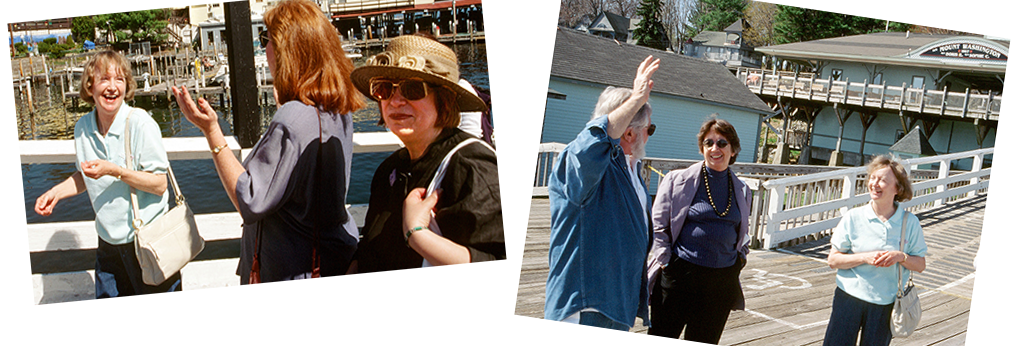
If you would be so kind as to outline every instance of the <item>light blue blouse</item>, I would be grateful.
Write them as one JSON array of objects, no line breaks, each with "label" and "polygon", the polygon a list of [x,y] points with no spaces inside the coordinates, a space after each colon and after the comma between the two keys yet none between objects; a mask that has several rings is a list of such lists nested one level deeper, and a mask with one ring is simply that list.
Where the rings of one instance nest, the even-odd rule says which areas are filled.
[{"label": "light blue blouse", "polygon": [[[100,159],[122,167],[126,166],[124,142],[125,120],[130,113],[131,152],[134,156],[134,170],[165,174],[169,165],[167,155],[163,146],[161,132],[158,125],[146,111],[123,104],[120,108],[105,136],[99,132],[95,110],[81,117],[77,122],[75,127],[76,169],[81,172],[81,162]],[[110,244],[125,244],[134,241],[132,223],[133,218],[130,197],[130,187],[122,181],[109,175],[94,179],[83,175],[83,179],[96,216],[96,227],[99,237]],[[166,212],[169,192],[169,188],[160,196],[136,189],[142,221],[146,224]]]},{"label": "light blue blouse", "polygon": [[[882,250],[898,252],[904,211],[900,204],[896,202],[896,210],[889,220],[882,222],[869,204],[847,211],[833,232],[830,242],[835,250],[848,254]],[[837,271],[837,286],[850,295],[867,302],[880,305],[893,304],[897,291],[897,281],[896,268],[901,268],[904,286],[910,272],[900,265],[881,268],[868,264],[863,264],[850,269],[841,269]],[[919,221],[915,215],[908,213],[906,220],[906,240],[903,251],[909,255],[922,257],[926,256],[927,248]]]}]

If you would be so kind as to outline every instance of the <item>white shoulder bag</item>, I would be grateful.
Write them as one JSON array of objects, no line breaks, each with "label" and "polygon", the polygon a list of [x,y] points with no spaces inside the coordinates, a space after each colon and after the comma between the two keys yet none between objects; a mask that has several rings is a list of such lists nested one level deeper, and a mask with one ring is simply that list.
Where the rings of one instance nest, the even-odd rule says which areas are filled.
[{"label": "white shoulder bag", "polygon": [[[912,271],[908,279],[908,283],[906,289],[902,289],[902,274],[901,265],[897,263],[897,296],[895,300],[890,321],[890,329],[893,337],[901,338],[910,336],[920,322],[922,311],[919,298],[912,282]],[[905,225],[907,218],[907,213],[904,209],[901,227],[900,251],[903,252],[905,240]]]},{"label": "white shoulder bag", "polygon": [[[194,215],[188,206],[171,169],[168,164],[168,173],[175,196],[176,205],[161,216],[144,226],[139,210],[135,187],[130,187],[130,193],[133,215],[132,225],[135,230],[135,251],[141,270],[144,284],[157,286],[169,277],[181,270],[188,262],[196,257],[204,248],[204,240],[198,231]],[[129,116],[125,122],[125,157],[127,169],[134,170],[133,158],[130,148]]]}]

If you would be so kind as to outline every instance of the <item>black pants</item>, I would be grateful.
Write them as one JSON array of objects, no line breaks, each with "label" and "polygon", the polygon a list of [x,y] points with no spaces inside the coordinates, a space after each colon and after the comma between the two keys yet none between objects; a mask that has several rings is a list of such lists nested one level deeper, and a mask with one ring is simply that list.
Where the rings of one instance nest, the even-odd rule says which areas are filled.
[{"label": "black pants", "polygon": [[739,274],[741,267],[740,261],[727,268],[709,268],[693,264],[674,256],[669,263],[661,272],[652,292],[650,317],[651,325],[647,334],[674,338],[678,338],[683,331],[685,340],[714,344],[718,344],[730,311],[740,296]]},{"label": "black pants", "polygon": [[151,286],[144,283],[142,278],[140,265],[135,254],[133,243],[118,245],[110,244],[99,238],[96,252],[97,256],[95,267],[95,287],[96,299],[165,292],[182,291],[182,281],[180,272],[174,274],[161,284],[156,286]]}]

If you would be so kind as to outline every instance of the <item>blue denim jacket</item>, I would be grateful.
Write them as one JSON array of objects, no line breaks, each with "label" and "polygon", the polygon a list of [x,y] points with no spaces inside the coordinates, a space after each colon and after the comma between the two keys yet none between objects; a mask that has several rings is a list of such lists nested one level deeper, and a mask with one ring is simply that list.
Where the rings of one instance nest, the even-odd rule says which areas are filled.
[{"label": "blue denim jacket", "polygon": [[647,210],[643,210],[629,177],[625,155],[618,139],[612,139],[607,135],[608,117],[602,115],[588,123],[575,140],[568,144],[554,164],[549,183],[549,194],[551,213],[551,233],[549,257],[550,268],[546,286],[545,319],[561,320],[585,308],[594,308],[613,320],[628,325],[633,325],[635,316],[640,317],[647,323],[647,294],[645,272],[645,259],[648,253],[650,236],[647,220]]}]

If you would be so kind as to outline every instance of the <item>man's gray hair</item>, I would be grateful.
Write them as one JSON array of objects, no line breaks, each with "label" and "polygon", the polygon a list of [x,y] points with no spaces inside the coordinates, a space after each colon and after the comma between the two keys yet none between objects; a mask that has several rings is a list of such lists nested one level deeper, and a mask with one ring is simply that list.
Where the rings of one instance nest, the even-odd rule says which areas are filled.
[{"label": "man's gray hair", "polygon": [[[629,88],[625,88],[608,86],[601,94],[593,112],[591,119],[595,118],[602,115],[607,115],[624,103],[630,96],[633,91]],[[638,111],[631,121],[628,127],[639,127],[647,125],[652,111],[649,104],[645,103]]]}]

